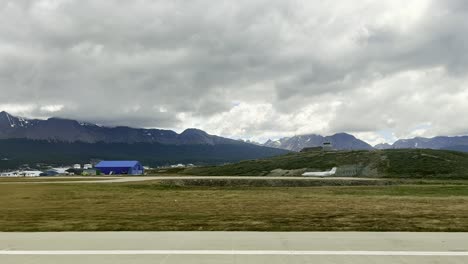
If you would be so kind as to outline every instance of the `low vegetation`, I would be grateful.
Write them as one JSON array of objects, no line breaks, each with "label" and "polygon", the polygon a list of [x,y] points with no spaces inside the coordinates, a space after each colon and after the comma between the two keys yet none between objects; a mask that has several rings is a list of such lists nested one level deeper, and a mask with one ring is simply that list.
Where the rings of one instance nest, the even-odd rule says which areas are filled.
[{"label": "low vegetation", "polygon": [[176,182],[147,181],[130,183],[96,184],[73,183],[67,184],[16,184],[0,185],[0,231],[91,231],[130,230],[134,231],[153,230],[246,230],[269,231],[353,230],[380,231],[468,231],[468,181],[458,181],[452,182],[426,181],[424,185],[409,184],[384,186],[282,187],[251,187],[231,185],[222,187],[215,184],[209,187],[186,183],[182,186]]},{"label": "low vegetation", "polygon": [[432,178],[455,179],[468,179],[468,153],[443,150],[419,149],[393,149],[389,150],[323,152],[319,151],[302,153],[291,153],[266,159],[245,161],[237,163],[220,166],[190,168],[178,173],[192,175],[242,175],[263,176],[271,174],[272,171],[280,169],[285,170],[328,170],[335,166],[338,167],[337,176],[346,176],[346,170],[354,172],[350,176],[402,178]]}]

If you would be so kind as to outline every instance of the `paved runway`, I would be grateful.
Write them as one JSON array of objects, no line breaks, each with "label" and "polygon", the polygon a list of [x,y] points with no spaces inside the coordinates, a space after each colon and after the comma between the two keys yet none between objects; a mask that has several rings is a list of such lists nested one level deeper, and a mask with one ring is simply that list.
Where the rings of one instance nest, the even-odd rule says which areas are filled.
[{"label": "paved runway", "polygon": [[136,264],[143,263],[267,263],[271,264],[282,263],[442,263],[468,263],[468,233],[426,233],[332,232],[169,232],[65,232],[55,233],[0,233],[0,263],[41,263],[98,263],[107,264],[132,263]]},{"label": "paved runway", "polygon": [[[368,178],[346,177],[300,177],[266,176],[126,176],[122,177],[102,176],[97,176],[98,180],[93,180],[93,177],[85,177],[81,176],[73,177],[62,177],[44,177],[36,178],[42,180],[36,182],[32,181],[16,182],[0,182],[0,184],[37,184],[52,183],[61,184],[65,183],[69,184],[84,183],[110,183],[133,182],[153,180],[182,180],[189,179],[196,180],[205,179],[209,180],[218,179],[235,179],[258,180],[356,180],[371,181],[382,180],[375,178]],[[84,179],[88,179],[90,180],[72,181],[66,181],[71,178]],[[55,181],[47,181],[47,179],[52,179]],[[63,181],[57,181],[57,179],[63,179]],[[107,178],[109,179],[102,179]]]}]

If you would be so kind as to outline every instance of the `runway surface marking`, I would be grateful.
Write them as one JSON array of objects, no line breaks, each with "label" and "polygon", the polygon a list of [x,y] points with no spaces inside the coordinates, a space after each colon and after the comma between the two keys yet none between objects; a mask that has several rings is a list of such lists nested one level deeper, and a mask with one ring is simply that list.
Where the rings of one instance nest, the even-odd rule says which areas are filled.
[{"label": "runway surface marking", "polygon": [[306,251],[284,250],[56,250],[58,251],[50,250],[0,250],[0,255],[323,255],[321,256],[330,255],[359,256],[468,256],[468,251]]}]

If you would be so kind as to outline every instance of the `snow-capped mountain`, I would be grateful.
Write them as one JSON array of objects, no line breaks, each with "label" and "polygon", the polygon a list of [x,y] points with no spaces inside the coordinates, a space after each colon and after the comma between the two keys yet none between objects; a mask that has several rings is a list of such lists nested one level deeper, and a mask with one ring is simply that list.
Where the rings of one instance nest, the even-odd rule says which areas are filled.
[{"label": "snow-capped mountain", "polygon": [[134,128],[121,126],[117,127],[103,127],[94,124],[59,118],[50,118],[46,120],[28,119],[14,116],[6,112],[0,112],[0,139],[12,139],[16,138],[65,142],[77,142],[94,143],[98,142],[113,143],[157,143],[177,145],[198,144],[216,145],[217,144],[248,144],[239,141],[212,135],[197,129],[188,129],[179,134],[171,130]]},{"label": "snow-capped mountain", "polygon": [[370,150],[374,148],[365,142],[356,138],[349,134],[343,133],[339,133],[329,136],[324,136],[313,134],[282,138],[278,140],[269,140],[263,144],[265,146],[279,148],[294,151],[299,151],[307,147],[322,146],[326,142],[331,142],[334,148],[340,150]]},{"label": "snow-capped mountain", "polygon": [[405,148],[438,149],[443,149],[464,150],[468,150],[468,136],[457,136],[453,137],[443,136],[437,136],[439,137],[429,138],[418,137],[410,139],[401,139],[397,141],[392,145],[388,144],[381,144],[374,146],[377,148],[386,149],[393,148],[398,149]]}]

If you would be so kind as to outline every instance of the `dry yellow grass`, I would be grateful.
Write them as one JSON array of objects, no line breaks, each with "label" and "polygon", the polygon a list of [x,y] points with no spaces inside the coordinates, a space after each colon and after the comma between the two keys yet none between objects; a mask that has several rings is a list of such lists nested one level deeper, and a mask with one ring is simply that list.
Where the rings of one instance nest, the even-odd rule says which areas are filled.
[{"label": "dry yellow grass", "polygon": [[105,184],[82,184],[78,183],[63,185],[51,184],[29,185],[23,184],[0,185],[0,231],[74,231],[97,230],[250,230],[273,231],[350,230],[385,231],[468,231],[468,189],[466,185],[434,185],[335,187],[298,187],[294,188],[272,187],[251,188],[189,187],[162,186],[156,182]]}]

